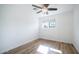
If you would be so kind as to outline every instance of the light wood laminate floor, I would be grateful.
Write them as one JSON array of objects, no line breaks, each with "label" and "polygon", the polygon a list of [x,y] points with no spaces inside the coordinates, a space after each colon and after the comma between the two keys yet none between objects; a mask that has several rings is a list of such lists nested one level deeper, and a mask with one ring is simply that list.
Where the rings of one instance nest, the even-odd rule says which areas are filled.
[{"label": "light wood laminate floor", "polygon": [[22,46],[16,48],[4,53],[5,54],[76,54],[77,52],[73,45],[71,44],[61,42],[49,40],[43,39],[37,39],[39,40],[35,40]]}]

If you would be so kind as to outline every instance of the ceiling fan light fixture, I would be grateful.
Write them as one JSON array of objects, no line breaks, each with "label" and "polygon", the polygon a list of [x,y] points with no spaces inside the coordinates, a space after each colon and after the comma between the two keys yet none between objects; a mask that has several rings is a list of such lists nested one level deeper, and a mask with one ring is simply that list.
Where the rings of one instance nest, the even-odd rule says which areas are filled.
[{"label": "ceiling fan light fixture", "polygon": [[42,10],[43,13],[47,13],[48,11],[48,10],[45,6]]}]

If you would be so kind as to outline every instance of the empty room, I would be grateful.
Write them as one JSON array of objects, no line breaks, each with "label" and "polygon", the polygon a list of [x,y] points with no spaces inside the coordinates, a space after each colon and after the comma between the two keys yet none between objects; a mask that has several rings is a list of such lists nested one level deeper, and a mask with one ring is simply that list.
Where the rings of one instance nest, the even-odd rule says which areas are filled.
[{"label": "empty room", "polygon": [[0,4],[0,54],[78,54],[79,52],[79,5],[77,4]]}]

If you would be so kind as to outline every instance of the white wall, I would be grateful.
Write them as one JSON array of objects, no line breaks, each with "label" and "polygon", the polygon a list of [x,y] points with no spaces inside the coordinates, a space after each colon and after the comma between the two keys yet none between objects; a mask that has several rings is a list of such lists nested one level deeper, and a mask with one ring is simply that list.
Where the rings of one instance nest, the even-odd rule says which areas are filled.
[{"label": "white wall", "polygon": [[74,42],[73,43],[79,53],[79,5],[75,5],[74,8],[74,16],[73,14],[74,18]]},{"label": "white wall", "polygon": [[[39,24],[40,28],[39,30],[40,32],[40,38],[44,38],[52,40],[64,42],[68,43],[72,43],[73,35],[73,13],[74,12],[71,11],[67,12],[55,15],[45,17],[39,18],[39,22],[40,26]],[[56,28],[52,29],[45,29],[41,27],[43,21],[50,19],[48,18],[53,18],[51,19],[55,18],[56,22]]]},{"label": "white wall", "polygon": [[0,53],[1,53],[14,48],[21,45],[33,40],[38,38],[38,20],[36,19],[34,19],[32,12],[32,6],[30,5],[0,5]]}]

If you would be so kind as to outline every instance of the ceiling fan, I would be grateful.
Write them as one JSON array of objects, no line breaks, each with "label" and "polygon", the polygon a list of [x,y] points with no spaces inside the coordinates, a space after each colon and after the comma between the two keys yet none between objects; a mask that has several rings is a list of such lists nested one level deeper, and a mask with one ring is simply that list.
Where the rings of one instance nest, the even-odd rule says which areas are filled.
[{"label": "ceiling fan", "polygon": [[39,13],[44,12],[44,14],[48,14],[48,11],[56,11],[58,9],[56,8],[48,8],[49,4],[42,4],[42,6],[34,5],[34,4],[31,6],[35,7],[33,10],[37,9],[35,8],[41,9],[36,13]]}]

